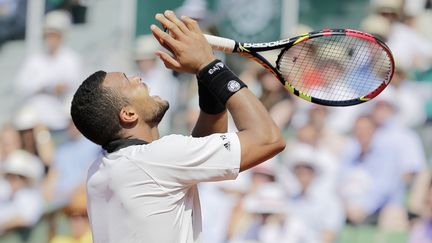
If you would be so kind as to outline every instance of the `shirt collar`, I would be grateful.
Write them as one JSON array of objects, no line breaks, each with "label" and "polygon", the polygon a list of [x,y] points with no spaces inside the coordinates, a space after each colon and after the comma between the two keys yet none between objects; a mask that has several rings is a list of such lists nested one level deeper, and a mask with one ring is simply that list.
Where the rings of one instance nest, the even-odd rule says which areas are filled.
[{"label": "shirt collar", "polygon": [[140,145],[149,144],[146,141],[138,139],[116,139],[118,140],[114,140],[102,146],[103,150],[104,149],[109,153],[115,152],[123,148],[125,148],[134,145]]}]

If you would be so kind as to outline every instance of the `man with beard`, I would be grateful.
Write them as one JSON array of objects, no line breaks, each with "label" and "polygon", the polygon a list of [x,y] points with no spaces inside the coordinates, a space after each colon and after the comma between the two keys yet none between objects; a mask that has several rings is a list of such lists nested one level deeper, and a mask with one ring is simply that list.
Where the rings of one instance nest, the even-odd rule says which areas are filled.
[{"label": "man with beard", "polygon": [[[235,179],[239,172],[250,168],[272,157],[284,149],[285,144],[280,132],[261,103],[231,71],[221,61],[216,60],[196,21],[186,17],[178,19],[172,11],[167,11],[163,14],[157,14],[156,19],[165,27],[169,29],[170,35],[154,25],[150,26],[153,34],[160,44],[171,51],[173,55],[160,51],[155,54],[164,62],[165,66],[176,71],[196,74],[199,80],[200,114],[191,136],[171,135],[159,138],[158,125],[169,106],[168,102],[157,96],[149,96],[149,87],[137,77],[128,78],[122,72],[109,73],[98,71],[87,78],[76,92],[72,102],[71,113],[75,125],[87,138],[103,147],[107,152],[90,167],[88,176],[87,189],[89,195],[88,210],[95,243],[172,242],[201,242],[201,214],[197,186],[198,182]],[[227,133],[227,110],[231,113],[239,131],[235,133]]]}]

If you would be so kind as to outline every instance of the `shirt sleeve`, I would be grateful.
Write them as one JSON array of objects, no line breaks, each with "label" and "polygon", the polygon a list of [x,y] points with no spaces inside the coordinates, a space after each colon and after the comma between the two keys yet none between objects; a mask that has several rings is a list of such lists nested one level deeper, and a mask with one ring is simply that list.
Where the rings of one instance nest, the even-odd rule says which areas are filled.
[{"label": "shirt sleeve", "polygon": [[[142,146],[140,153],[146,166],[150,166],[153,173],[159,178],[166,181],[175,181],[184,184],[195,184],[199,182],[235,179],[239,173],[241,152],[240,143],[236,133],[219,133],[205,137],[197,138],[189,136],[171,135],[162,138],[146,146]],[[156,155],[153,151],[159,151]]]}]

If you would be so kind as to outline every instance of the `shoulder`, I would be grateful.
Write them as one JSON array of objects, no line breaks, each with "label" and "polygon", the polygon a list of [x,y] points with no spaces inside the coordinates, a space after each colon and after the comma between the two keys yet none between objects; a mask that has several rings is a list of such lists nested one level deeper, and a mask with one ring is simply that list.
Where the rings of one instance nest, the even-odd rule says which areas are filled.
[{"label": "shoulder", "polygon": [[203,137],[196,137],[180,135],[176,134],[170,135],[165,136],[147,145],[142,146],[154,147],[165,146],[169,145],[174,147],[171,147],[178,149],[183,146],[212,146],[212,144],[222,144],[238,139],[237,134],[235,133],[216,133],[211,135]]},{"label": "shoulder", "polygon": [[236,154],[240,149],[240,143],[236,133],[218,133],[203,137],[194,137],[175,134],[165,136],[148,144],[131,146],[120,150],[118,152],[108,155],[111,159],[123,157],[130,161],[141,161],[152,162],[171,161],[180,163],[183,161],[189,161],[193,158],[213,157],[224,156],[232,153]]}]

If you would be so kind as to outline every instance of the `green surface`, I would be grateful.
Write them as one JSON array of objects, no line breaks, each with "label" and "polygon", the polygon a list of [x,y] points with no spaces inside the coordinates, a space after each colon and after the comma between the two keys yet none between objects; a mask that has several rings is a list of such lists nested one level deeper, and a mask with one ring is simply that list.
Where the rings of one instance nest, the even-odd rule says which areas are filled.
[{"label": "green surface", "polygon": [[408,232],[402,231],[392,232],[388,232],[380,230],[376,227],[367,225],[353,226],[348,225],[344,227],[339,236],[338,243],[406,243],[408,238]]}]

